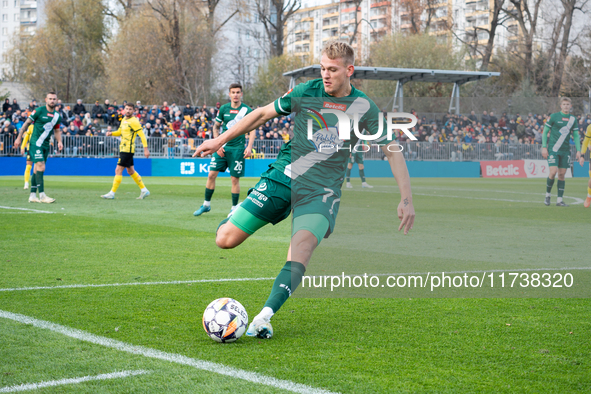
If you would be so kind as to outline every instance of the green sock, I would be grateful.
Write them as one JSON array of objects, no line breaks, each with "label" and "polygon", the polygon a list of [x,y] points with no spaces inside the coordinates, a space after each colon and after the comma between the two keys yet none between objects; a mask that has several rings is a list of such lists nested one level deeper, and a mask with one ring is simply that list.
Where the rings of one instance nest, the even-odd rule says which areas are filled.
[{"label": "green sock", "polygon": [[306,269],[304,265],[300,263],[292,261],[287,261],[286,263],[275,280],[272,288],[271,293],[264,306],[270,307],[275,314],[291,295],[299,285],[301,281]]},{"label": "green sock", "polygon": [[231,219],[228,217],[224,219],[219,223],[219,224],[216,230],[216,235],[217,233],[217,232],[221,226],[228,222]]},{"label": "green sock", "polygon": [[43,177],[45,172],[39,171],[36,174],[36,179],[39,193],[43,193],[44,191],[44,181]]},{"label": "green sock", "polygon": [[557,184],[558,192],[558,197],[561,198],[563,197],[565,186],[565,181],[563,180],[558,180]]},{"label": "green sock", "polygon": [[551,193],[552,188],[555,180],[553,179],[547,178],[547,193]]},{"label": "green sock", "polygon": [[210,189],[206,188],[205,191],[205,201],[211,201],[211,199],[214,193],[214,189]]},{"label": "green sock", "polygon": [[37,173],[33,173],[33,174],[30,181],[31,187],[31,193],[36,193],[37,191],[36,174]]},{"label": "green sock", "polygon": [[233,193],[231,194],[232,198],[232,206],[236,206],[238,204],[239,198],[240,193]]},{"label": "green sock", "polygon": [[363,169],[360,169],[359,172],[360,177],[363,183],[364,182],[366,181],[365,178],[365,174]]},{"label": "green sock", "polygon": [[351,168],[348,168],[347,166],[346,175],[346,182],[349,183],[350,181]]}]

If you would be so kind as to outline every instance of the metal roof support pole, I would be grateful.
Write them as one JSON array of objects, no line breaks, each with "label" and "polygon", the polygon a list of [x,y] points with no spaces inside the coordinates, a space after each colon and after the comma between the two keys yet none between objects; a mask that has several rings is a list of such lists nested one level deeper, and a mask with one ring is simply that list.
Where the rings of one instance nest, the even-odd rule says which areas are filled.
[{"label": "metal roof support pole", "polygon": [[451,97],[451,99],[449,107],[449,112],[455,111],[455,114],[460,114],[460,86],[461,85],[456,82],[453,87]]},{"label": "metal roof support pole", "polygon": [[403,112],[403,88],[404,82],[398,80],[397,83],[394,98],[392,110],[394,112]]},{"label": "metal roof support pole", "polygon": [[289,90],[293,89],[295,87],[296,83],[296,78],[292,76],[290,79]]}]

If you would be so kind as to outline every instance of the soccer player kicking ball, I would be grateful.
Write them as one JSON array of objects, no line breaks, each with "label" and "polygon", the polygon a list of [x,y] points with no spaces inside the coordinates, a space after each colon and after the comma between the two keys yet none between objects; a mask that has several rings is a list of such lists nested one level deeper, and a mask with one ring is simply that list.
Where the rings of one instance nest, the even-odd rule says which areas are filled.
[{"label": "soccer player kicking ball", "polygon": [[[343,42],[331,41],[323,48],[321,62],[321,78],[297,85],[294,89],[265,107],[256,109],[227,132],[214,139],[205,142],[197,148],[197,153],[208,154],[216,152],[224,143],[258,127],[274,117],[295,112],[294,138],[282,147],[276,161],[271,165],[245,199],[218,227],[215,243],[221,248],[233,248],[239,245],[260,228],[269,223],[276,224],[293,213],[292,236],[287,255],[287,261],[276,278],[268,298],[261,312],[254,318],[247,331],[246,335],[269,339],[274,333],[269,321],[299,285],[313,252],[323,238],[329,236],[334,229],[348,156],[358,137],[353,133],[350,140],[340,140],[336,126],[339,122],[338,116],[357,116],[359,130],[367,130],[368,134],[377,135],[380,127],[384,132],[387,126],[383,118],[380,126],[380,110],[364,93],[354,88],[349,81],[354,71],[354,52],[351,46]],[[384,134],[372,142],[381,146],[389,161],[393,173],[400,188],[401,198],[397,211],[405,235],[412,228],[415,216],[409,176],[403,155],[396,149],[389,150],[390,142],[399,147]],[[327,113],[324,108],[338,108],[337,112]],[[313,127],[311,139],[308,139],[308,126]],[[312,97],[312,105],[304,104]],[[315,116],[319,122],[310,121]]]},{"label": "soccer player kicking ball", "polygon": [[[245,168],[245,158],[250,157],[255,139],[255,132],[253,129],[249,137],[248,147],[245,150],[245,136],[242,134],[224,144],[218,151],[213,153],[210,164],[208,178],[206,182],[205,197],[203,205],[193,213],[194,216],[198,216],[211,210],[210,202],[214,192],[216,179],[220,171],[226,171],[229,167],[231,178],[231,191],[232,203],[231,212],[238,205],[240,190],[239,178],[244,176]],[[213,130],[214,138],[225,133],[253,109],[241,102],[243,93],[241,84],[232,84],[229,88],[229,95],[231,102],[221,106],[215,120]]]},{"label": "soccer player kicking ball", "polygon": [[[590,146],[591,142],[591,125],[589,125],[586,131],[581,150],[581,156],[579,159],[579,163],[582,167],[584,164],[584,155]],[[591,166],[589,173],[590,178],[588,182],[588,193],[584,203],[584,208],[589,208],[591,204]]]},{"label": "soccer player kicking ball", "polygon": [[[57,102],[57,96],[55,92],[48,92],[45,99],[46,106],[34,109],[21,128],[13,146],[17,149],[20,147],[23,135],[32,123],[33,125],[33,131],[30,137],[29,144],[29,153],[34,164],[34,171],[31,181],[31,193],[29,198],[29,202],[53,203],[56,200],[47,196],[44,191],[44,175],[46,164],[50,149],[50,138],[54,133],[54,138],[58,143],[58,149],[60,152],[63,148],[59,126],[61,122],[61,116],[55,109]],[[39,193],[39,198],[37,198],[37,190]]]},{"label": "soccer player kicking ball", "polygon": [[353,187],[350,182],[350,176],[353,164],[357,163],[359,170],[359,175],[361,179],[362,183],[362,188],[373,188],[373,186],[367,184],[365,177],[364,168],[363,150],[362,149],[363,143],[359,142],[358,143],[353,150],[353,151],[350,155],[348,162],[346,173],[346,187],[351,188]]},{"label": "soccer player kicking ball", "polygon": [[[549,176],[547,180],[547,189],[544,204],[549,206],[551,202],[551,192],[556,175],[558,174],[558,196],[556,206],[565,207],[569,206],[563,202],[563,197],[565,185],[565,175],[567,170],[570,166],[570,149],[569,140],[572,132],[577,152],[576,159],[580,159],[581,151],[579,135],[579,126],[576,117],[570,113],[572,105],[570,98],[563,97],[560,102],[561,111],[551,115],[545,124],[542,134],[542,149],[541,151],[543,158],[548,160],[549,170]],[[549,143],[548,142],[548,132],[550,132]]]},{"label": "soccer player kicking ball", "polygon": [[147,145],[147,140],[139,121],[134,115],[135,105],[132,103],[126,103],[124,109],[124,117],[121,122],[119,129],[114,132],[108,132],[106,136],[121,136],[120,149],[120,157],[117,164],[112,188],[110,192],[100,196],[105,199],[114,199],[117,190],[122,180],[123,169],[126,168],[129,175],[136,183],[141,190],[140,196],[136,199],[143,199],[151,194],[144,184],[140,175],[135,171],[133,158],[135,150],[135,140],[138,135],[140,136],[144,150],[144,156],[148,159],[150,154]]}]

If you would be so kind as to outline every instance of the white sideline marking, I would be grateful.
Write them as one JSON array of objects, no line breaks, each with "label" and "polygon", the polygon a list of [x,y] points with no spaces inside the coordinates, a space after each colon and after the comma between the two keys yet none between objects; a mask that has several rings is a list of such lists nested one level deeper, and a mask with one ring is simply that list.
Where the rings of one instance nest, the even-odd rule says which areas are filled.
[{"label": "white sideline marking", "polygon": [[17,291],[39,290],[54,289],[83,288],[117,287],[122,286],[160,285],[204,283],[216,282],[255,281],[273,280],[276,278],[227,278],[223,279],[207,279],[197,280],[175,281],[147,282],[114,283],[110,284],[76,284],[72,285],[50,286],[32,287],[10,288],[0,288],[0,292]]},{"label": "white sideline marking", "polygon": [[33,212],[38,213],[43,213],[52,214],[55,212],[47,211],[32,209],[24,208],[12,207],[0,206],[0,210],[1,209],[20,210]]},{"label": "white sideline marking", "polygon": [[104,374],[93,376],[88,376],[77,378],[66,379],[50,381],[38,383],[23,384],[15,386],[0,388],[0,393],[5,393],[41,389],[41,388],[72,384],[77,384],[90,381],[113,379],[152,373],[151,371],[139,370],[134,371],[126,371]]},{"label": "white sideline marking", "polygon": [[33,318],[23,315],[0,310],[0,317],[36,327],[50,330],[72,338],[99,345],[125,352],[150,358],[158,359],[183,365],[191,366],[198,369],[252,382],[302,394],[335,394],[329,391],[285,380],[278,379],[247,371],[217,363],[191,358],[179,354],[169,353],[162,351],[141,346],[137,346],[112,339],[95,335],[84,331]]}]

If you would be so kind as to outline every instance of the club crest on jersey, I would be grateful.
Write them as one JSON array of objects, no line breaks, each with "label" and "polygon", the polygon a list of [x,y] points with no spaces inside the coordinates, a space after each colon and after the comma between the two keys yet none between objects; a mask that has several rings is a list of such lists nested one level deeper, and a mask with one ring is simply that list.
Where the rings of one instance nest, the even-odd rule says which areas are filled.
[{"label": "club crest on jersey", "polygon": [[329,128],[324,128],[317,131],[313,134],[312,141],[315,146],[317,152],[325,153],[330,155],[333,154],[343,147],[344,142],[339,139],[339,132],[337,127],[327,127]]}]

